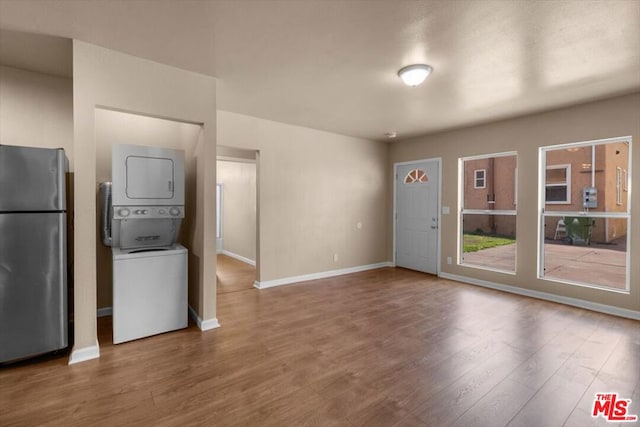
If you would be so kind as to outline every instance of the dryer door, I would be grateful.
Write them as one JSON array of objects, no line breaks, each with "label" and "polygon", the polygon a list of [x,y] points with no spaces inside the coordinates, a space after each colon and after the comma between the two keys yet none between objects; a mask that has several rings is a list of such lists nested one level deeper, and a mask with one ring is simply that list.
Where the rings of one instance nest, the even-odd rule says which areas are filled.
[{"label": "dryer door", "polygon": [[112,201],[114,206],[181,206],[185,204],[184,193],[184,151],[163,148],[121,144],[112,146]]},{"label": "dryer door", "polygon": [[145,157],[139,156],[128,156],[126,160],[126,194],[129,199],[172,199],[174,196],[174,163],[172,159],[168,158]]}]

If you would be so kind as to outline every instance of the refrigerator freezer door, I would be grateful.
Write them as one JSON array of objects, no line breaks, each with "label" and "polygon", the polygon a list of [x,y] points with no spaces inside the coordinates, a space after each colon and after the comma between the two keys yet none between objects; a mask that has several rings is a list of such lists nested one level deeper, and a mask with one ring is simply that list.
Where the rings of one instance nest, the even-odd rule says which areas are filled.
[{"label": "refrigerator freezer door", "polygon": [[67,294],[66,271],[66,213],[33,213],[27,214],[5,213],[0,215],[0,287],[0,363],[61,349],[67,346]]},{"label": "refrigerator freezer door", "polygon": [[15,211],[66,211],[65,176],[66,163],[63,149],[51,149],[0,145],[0,212]]}]

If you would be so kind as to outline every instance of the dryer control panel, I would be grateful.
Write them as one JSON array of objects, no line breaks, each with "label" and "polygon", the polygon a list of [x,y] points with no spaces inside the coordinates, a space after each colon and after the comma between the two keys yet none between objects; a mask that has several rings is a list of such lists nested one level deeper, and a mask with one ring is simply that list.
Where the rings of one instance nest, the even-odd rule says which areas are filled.
[{"label": "dryer control panel", "polygon": [[113,219],[180,219],[184,218],[184,206],[113,206]]}]

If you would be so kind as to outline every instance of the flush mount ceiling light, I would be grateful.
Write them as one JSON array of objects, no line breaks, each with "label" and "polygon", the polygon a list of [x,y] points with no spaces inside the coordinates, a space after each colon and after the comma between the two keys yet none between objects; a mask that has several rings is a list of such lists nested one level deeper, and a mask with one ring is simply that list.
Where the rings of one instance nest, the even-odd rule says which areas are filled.
[{"label": "flush mount ceiling light", "polygon": [[415,87],[421,84],[429,75],[433,70],[431,66],[424,64],[414,64],[402,68],[398,71],[398,75],[407,86]]}]

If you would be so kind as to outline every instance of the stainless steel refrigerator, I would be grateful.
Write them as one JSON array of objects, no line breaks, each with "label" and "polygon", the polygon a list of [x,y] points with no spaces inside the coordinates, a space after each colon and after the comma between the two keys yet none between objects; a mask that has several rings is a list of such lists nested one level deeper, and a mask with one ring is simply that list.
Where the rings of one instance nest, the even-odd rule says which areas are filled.
[{"label": "stainless steel refrigerator", "polygon": [[66,199],[65,184],[66,158],[63,150],[0,145],[0,363],[24,358],[65,348],[68,344],[67,285]]}]

